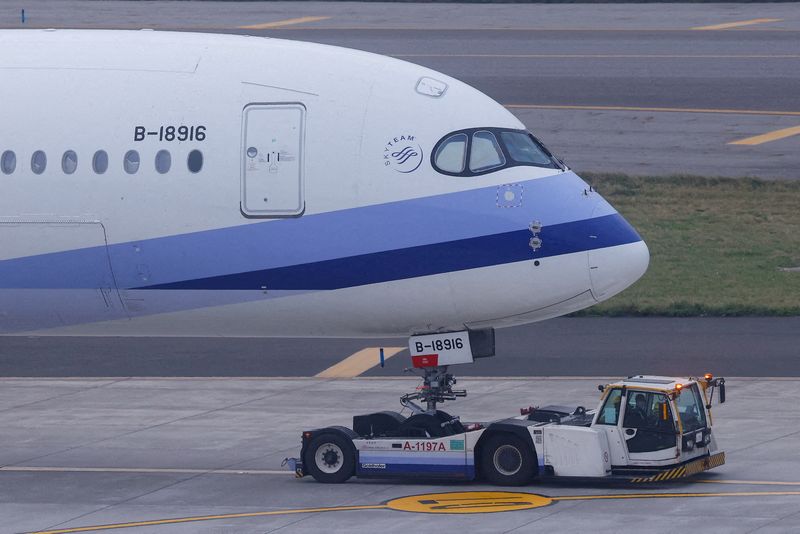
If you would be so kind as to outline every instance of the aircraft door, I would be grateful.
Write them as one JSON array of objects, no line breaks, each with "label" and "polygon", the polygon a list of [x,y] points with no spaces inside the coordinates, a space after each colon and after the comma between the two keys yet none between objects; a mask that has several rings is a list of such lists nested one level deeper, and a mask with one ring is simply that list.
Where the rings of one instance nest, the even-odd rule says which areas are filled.
[{"label": "aircraft door", "polygon": [[677,440],[678,436],[675,426],[669,399],[665,394],[651,391],[628,389],[624,406],[624,412],[621,425],[628,456],[631,461],[642,460],[663,460],[672,459],[677,456]]},{"label": "aircraft door", "polygon": [[243,116],[241,196],[241,211],[246,217],[263,218],[300,216],[305,210],[304,189],[304,166],[305,106],[298,103],[278,104],[252,104],[245,107]]}]

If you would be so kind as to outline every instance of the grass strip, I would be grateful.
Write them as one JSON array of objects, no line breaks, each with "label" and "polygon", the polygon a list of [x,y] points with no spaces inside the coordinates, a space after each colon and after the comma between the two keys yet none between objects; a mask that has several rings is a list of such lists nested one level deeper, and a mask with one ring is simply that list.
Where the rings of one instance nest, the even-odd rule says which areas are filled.
[{"label": "grass strip", "polygon": [[586,174],[582,175],[638,230],[650,248],[651,260],[648,272],[633,286],[610,300],[582,312],[577,315],[632,316],[785,316],[800,315],[800,270],[782,270],[800,267],[800,181],[766,181],[748,178],[736,179],[689,176],[642,177],[617,174]]}]

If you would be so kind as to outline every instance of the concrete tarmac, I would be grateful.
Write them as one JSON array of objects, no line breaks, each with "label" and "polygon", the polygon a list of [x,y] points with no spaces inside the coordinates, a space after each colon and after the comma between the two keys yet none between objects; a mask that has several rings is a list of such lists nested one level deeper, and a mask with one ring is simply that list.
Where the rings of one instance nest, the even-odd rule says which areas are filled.
[{"label": "concrete tarmac", "polygon": [[[800,107],[797,97],[800,80],[800,12],[793,3],[717,4],[422,4],[359,2],[100,2],[81,0],[31,0],[26,3],[26,23],[21,22],[19,5],[0,5],[0,28],[141,28],[242,33],[326,43],[391,55],[433,68],[468,82],[505,105],[576,171],[623,172],[634,174],[683,174],[800,179],[800,136],[780,133],[800,125]],[[769,140],[751,144],[728,144],[771,133]]]},{"label": "concrete tarmac", "polygon": [[[699,529],[710,533],[793,532],[800,529],[800,416],[794,408],[800,401],[798,380],[730,379],[728,383],[728,403],[714,407],[714,431],[728,458],[723,467],[671,484],[611,486],[600,484],[537,483],[523,488],[497,488],[478,483],[451,483],[420,480],[392,481],[352,480],[342,485],[322,485],[309,478],[298,480],[280,469],[282,458],[299,454],[300,431],[335,424],[349,425],[353,414],[382,409],[399,409],[397,398],[418,384],[415,380],[358,379],[352,380],[291,379],[0,379],[0,534],[40,531],[65,532],[105,531],[139,533],[305,533],[354,531],[385,532],[434,531],[575,533],[624,531],[672,533]],[[598,397],[596,386],[606,378],[585,379],[472,379],[460,381],[470,395],[443,407],[468,422],[513,416],[520,406],[561,402],[594,406]],[[531,506],[524,510],[475,515],[411,513],[391,510],[383,504],[397,498],[429,493],[497,490],[530,493]]]}]

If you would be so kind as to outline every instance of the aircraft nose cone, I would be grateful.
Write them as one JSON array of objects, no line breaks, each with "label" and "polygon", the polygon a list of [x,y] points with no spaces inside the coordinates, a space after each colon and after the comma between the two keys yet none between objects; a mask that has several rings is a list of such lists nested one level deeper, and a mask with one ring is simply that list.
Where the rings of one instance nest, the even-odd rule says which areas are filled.
[{"label": "aircraft nose cone", "polygon": [[649,250],[645,242],[640,240],[636,242],[593,250],[589,252],[589,268],[594,297],[599,301],[606,300],[622,291],[631,285],[644,275],[649,265]]}]

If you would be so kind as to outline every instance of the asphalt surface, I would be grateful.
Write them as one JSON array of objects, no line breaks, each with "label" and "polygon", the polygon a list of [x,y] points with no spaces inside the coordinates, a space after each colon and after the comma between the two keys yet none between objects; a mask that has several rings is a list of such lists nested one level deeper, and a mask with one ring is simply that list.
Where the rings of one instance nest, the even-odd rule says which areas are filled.
[{"label": "asphalt surface", "polygon": [[[452,369],[459,376],[531,377],[558,376],[625,376],[633,374],[700,374],[710,371],[722,376],[800,376],[800,317],[789,318],[564,318],[496,331],[497,356]],[[403,347],[405,339],[265,339],[243,338],[138,338],[0,337],[0,377],[112,377],[143,376],[187,377],[312,377],[365,347]],[[410,365],[408,352],[404,351],[387,360],[384,369],[379,366],[377,356],[365,376],[400,377]]]},{"label": "asphalt surface", "polygon": [[[479,4],[475,5],[326,2],[105,2],[67,0],[33,0],[26,3],[26,23],[21,22],[19,5],[0,5],[0,28],[139,28],[244,33],[338,45],[390,55],[434,68],[470,83],[510,108],[526,125],[578,172],[591,171],[642,174],[683,174],[800,179],[800,135],[778,136],[756,145],[730,145],[736,141],[800,126],[800,12],[794,3],[718,4]],[[722,23],[734,26],[713,29]]]},{"label": "asphalt surface", "polygon": [[[443,483],[432,480],[370,481],[353,479],[342,485],[325,485],[308,478],[297,480],[280,464],[286,456],[298,456],[301,431],[336,424],[349,425],[354,414],[398,408],[398,395],[415,387],[415,380],[214,379],[0,379],[0,534],[45,530],[144,533],[240,534],[346,532],[556,532],[560,533],[631,532],[787,533],[800,531],[800,468],[798,461],[800,414],[791,408],[800,402],[798,380],[729,380],[726,404],[713,406],[713,432],[728,458],[725,465],[682,482],[641,485],[539,482],[525,487],[494,487],[481,483]],[[466,421],[482,421],[515,415],[519,407],[560,402],[593,407],[599,398],[596,386],[602,379],[499,380],[459,381],[470,395],[442,407]],[[497,513],[464,515],[400,512],[383,505],[393,499],[429,493],[495,491],[535,493],[547,506]],[[100,527],[123,523],[125,528]]]}]

